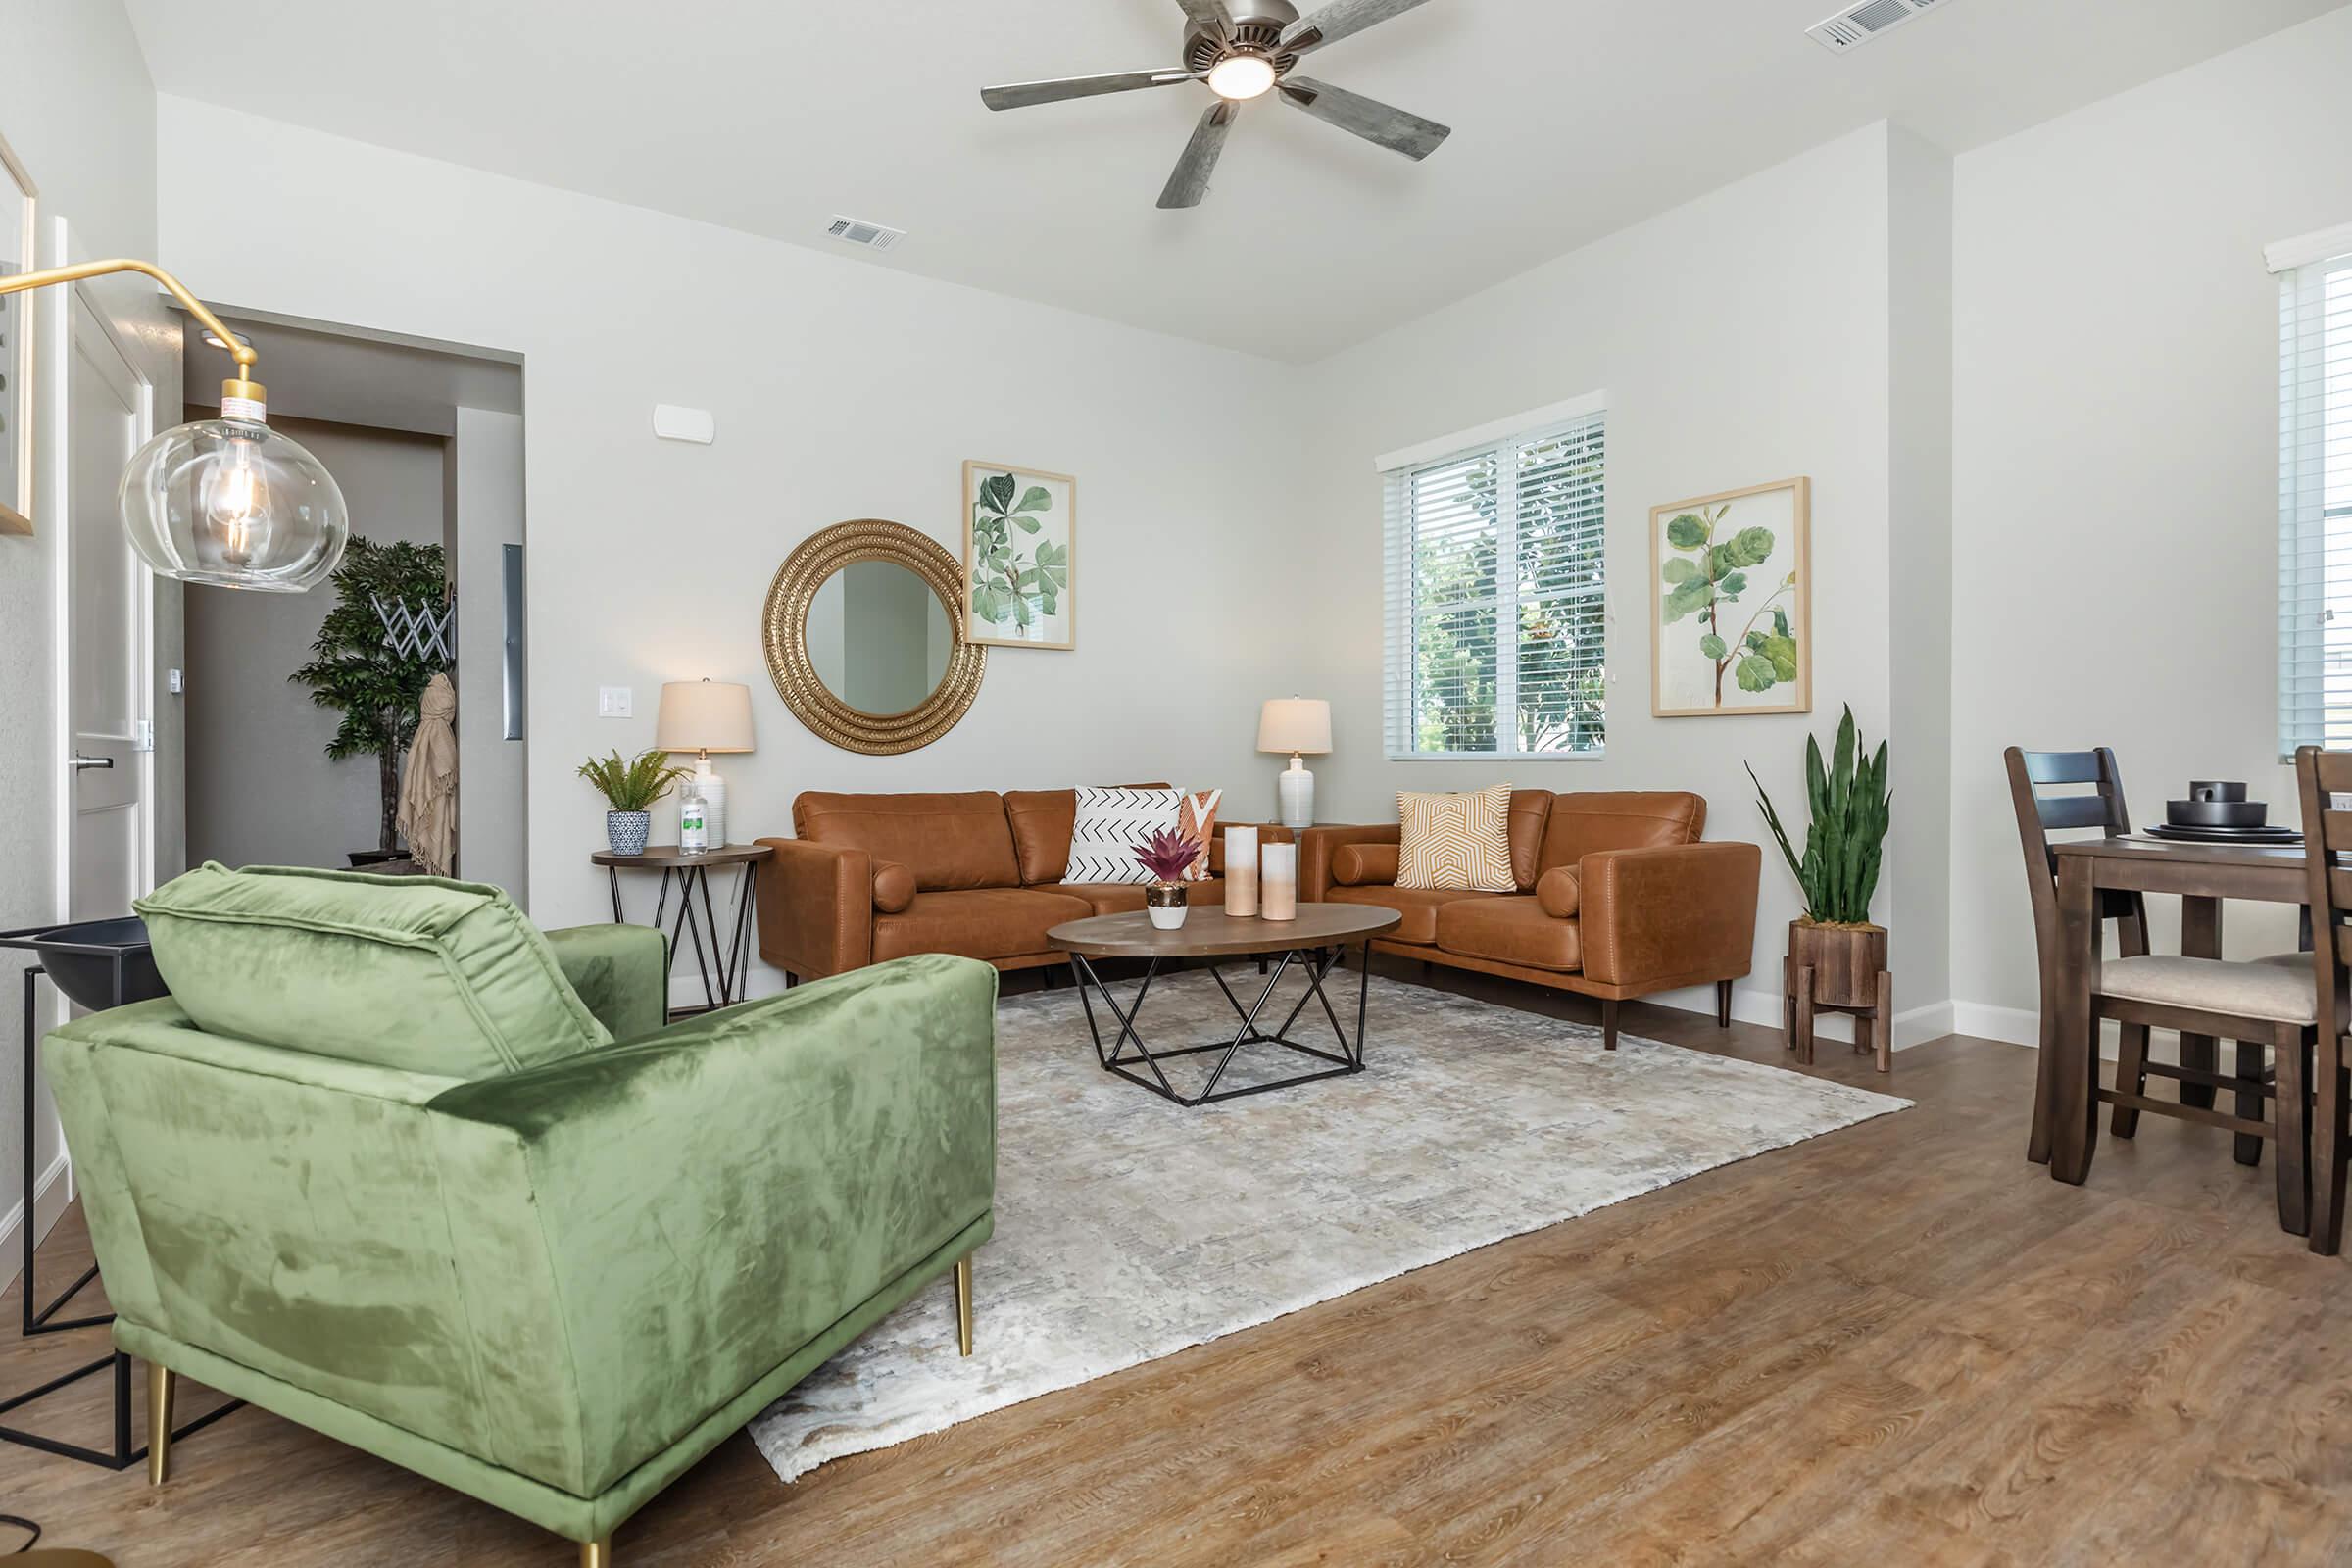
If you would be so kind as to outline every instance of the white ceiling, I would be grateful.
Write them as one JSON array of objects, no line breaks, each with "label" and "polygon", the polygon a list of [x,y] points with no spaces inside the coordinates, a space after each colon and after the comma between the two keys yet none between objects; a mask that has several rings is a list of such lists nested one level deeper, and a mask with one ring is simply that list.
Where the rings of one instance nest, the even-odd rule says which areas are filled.
[{"label": "white ceiling", "polygon": [[2342,0],[1957,0],[1840,59],[1802,35],[1835,0],[1442,0],[1326,48],[1303,70],[1452,125],[1453,137],[1418,166],[1266,99],[1244,112],[1201,208],[1161,213],[1153,202],[1208,96],[1194,83],[992,115],[977,97],[983,84],[1173,64],[1184,17],[1175,0],[241,0],[235,7],[126,0],[159,89],[428,156],[858,256],[821,232],[836,212],[911,230],[895,252],[863,260],[1286,359],[1308,361],[1874,120],[1891,118],[1948,150],[1962,151],[2333,8]]}]

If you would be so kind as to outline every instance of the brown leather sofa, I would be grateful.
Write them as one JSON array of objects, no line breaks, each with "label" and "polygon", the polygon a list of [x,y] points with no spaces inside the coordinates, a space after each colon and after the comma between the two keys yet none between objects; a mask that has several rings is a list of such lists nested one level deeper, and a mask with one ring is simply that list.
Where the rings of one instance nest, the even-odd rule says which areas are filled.
[{"label": "brown leather sofa", "polygon": [[[760,952],[792,981],[823,977],[917,953],[953,953],[1013,970],[1067,963],[1067,955],[1050,946],[1044,933],[1066,920],[1144,908],[1145,885],[1065,882],[1076,807],[1074,789],[890,795],[804,792],[794,803],[795,838],[760,838],[773,853],[759,868],[756,885]],[[1223,906],[1221,832],[1210,847],[1210,878],[1188,884],[1191,904]],[[1269,828],[1267,837],[1288,838],[1287,830]]]},{"label": "brown leather sofa", "polygon": [[1523,789],[1513,793],[1508,824],[1514,894],[1397,889],[1398,826],[1317,826],[1298,833],[1301,900],[1366,904],[1396,909],[1402,918],[1393,935],[1372,944],[1380,952],[1591,995],[1600,1000],[1605,1045],[1614,1050],[1619,1000],[1711,982],[1717,987],[1718,1022],[1728,1025],[1731,982],[1750,971],[1760,866],[1759,847],[1745,842],[1700,842],[1707,805],[1698,795],[1678,792],[1564,793]]}]

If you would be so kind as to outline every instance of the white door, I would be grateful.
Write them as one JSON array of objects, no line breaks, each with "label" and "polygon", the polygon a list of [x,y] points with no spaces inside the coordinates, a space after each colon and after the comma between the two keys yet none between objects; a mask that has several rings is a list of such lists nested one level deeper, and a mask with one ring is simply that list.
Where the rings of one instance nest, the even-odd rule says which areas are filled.
[{"label": "white door", "polygon": [[72,920],[103,918],[130,913],[130,901],[153,887],[153,854],[150,819],[152,575],[130,548],[119,514],[118,492],[124,466],[149,433],[150,392],[108,326],[76,288],[72,304],[66,376],[65,612],[62,644],[68,812],[66,884]]}]

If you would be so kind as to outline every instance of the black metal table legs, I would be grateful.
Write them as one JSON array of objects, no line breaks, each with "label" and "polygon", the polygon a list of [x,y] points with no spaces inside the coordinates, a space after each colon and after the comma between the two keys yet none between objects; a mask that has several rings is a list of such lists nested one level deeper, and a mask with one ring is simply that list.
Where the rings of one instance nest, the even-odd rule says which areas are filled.
[{"label": "black metal table legs", "polygon": [[[691,940],[708,1009],[732,1005],[748,984],[753,868],[747,863],[740,868],[731,932],[722,950],[720,929],[709,884],[710,866],[689,863],[663,866],[653,925],[665,931],[665,950],[674,958],[681,936]],[[624,923],[618,868],[607,866],[614,923]],[[674,884],[679,906],[674,917],[668,911]],[[702,907],[695,908],[698,892]]]},{"label": "black metal table legs", "polygon": [[[1123,1010],[1092,962],[1082,955],[1071,956],[1100,1063],[1106,1070],[1182,1104],[1192,1106],[1363,1072],[1369,945],[1359,948],[1359,983],[1354,1033],[1351,1041],[1323,983],[1342,958],[1345,949],[1296,950],[1282,954],[1253,1002],[1246,1004],[1212,961],[1207,969],[1240,1021],[1231,1040],[1155,1050],[1148,1046],[1136,1027],[1141,1008],[1162,967],[1162,958],[1151,958],[1134,999]],[[1228,1070],[1245,1046],[1275,1045],[1327,1064],[1282,1078],[1220,1089]],[[1203,1088],[1191,1096],[1178,1091],[1161,1068],[1163,1060],[1222,1052]],[[1257,1024],[1278,987],[1295,962],[1307,977],[1307,989],[1274,1032],[1263,1032]],[[1332,1030],[1336,1052],[1293,1038],[1290,1032],[1310,1002],[1319,1003]],[[1107,1049],[1102,1041],[1106,1026],[1095,1010],[1097,997],[1120,1027]]]},{"label": "black metal table legs", "polygon": [[[61,1318],[65,1306],[99,1277],[94,1263],[46,1304],[38,1303],[35,1123],[36,982],[46,971],[36,964],[24,970],[23,1098],[20,1241],[21,1335],[26,1337],[107,1327],[115,1320],[112,1312]],[[7,1416],[87,1377],[112,1368],[112,1445],[106,1448],[91,1447],[0,1424],[0,1441],[120,1472],[145,1459],[148,1447],[132,1444],[130,1356],[115,1349],[109,1352],[0,1401],[0,1416]],[[239,1408],[241,1401],[233,1401],[174,1429],[173,1439],[195,1432]],[[121,955],[117,955],[117,995],[121,994]]]}]

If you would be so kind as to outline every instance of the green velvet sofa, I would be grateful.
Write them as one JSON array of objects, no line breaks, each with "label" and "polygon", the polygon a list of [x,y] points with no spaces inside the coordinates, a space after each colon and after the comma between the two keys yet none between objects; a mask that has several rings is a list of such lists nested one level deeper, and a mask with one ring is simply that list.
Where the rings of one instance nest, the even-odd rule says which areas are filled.
[{"label": "green velvet sofa", "polygon": [[205,865],[140,901],[170,998],[94,1014],[49,1034],[42,1045],[122,1350],[151,1363],[151,1479],[167,1476],[172,1378],[181,1373],[579,1541],[584,1565],[609,1563],[613,1528],[782,1393],[924,1286],[954,1273],[964,1351],[970,1353],[970,1255],[992,1234],[995,1151],[994,968],[945,955],[906,958],[664,1027],[666,980],[660,933],[618,925],[540,934],[497,889],[439,879]]}]

